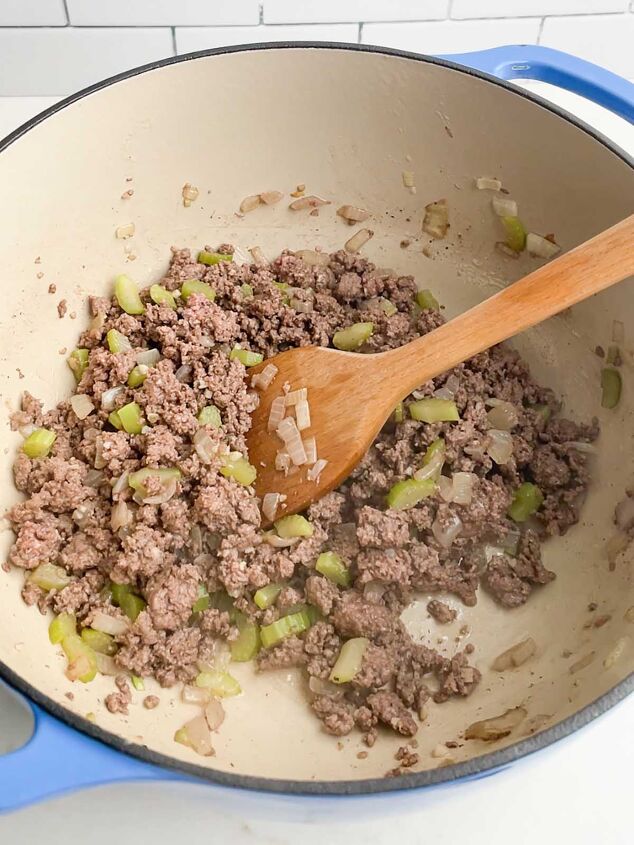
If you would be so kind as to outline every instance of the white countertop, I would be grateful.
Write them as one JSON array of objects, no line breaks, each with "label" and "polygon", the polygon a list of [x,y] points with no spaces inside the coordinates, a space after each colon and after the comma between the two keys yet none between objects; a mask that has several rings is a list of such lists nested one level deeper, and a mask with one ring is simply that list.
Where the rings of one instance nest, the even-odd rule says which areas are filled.
[{"label": "white countertop", "polygon": [[[367,819],[361,806],[353,823],[332,822],[325,818],[305,818],[302,826],[284,819],[279,809],[274,821],[251,817],[245,822],[214,801],[207,787],[161,784],[133,784],[99,788],[59,798],[0,818],[0,841],[7,845],[42,840],[48,845],[66,845],[77,837],[93,845],[120,843],[172,845],[186,841],[259,845],[358,845],[417,845],[433,841],[434,845],[451,845],[462,840],[472,845],[533,845],[539,843],[571,842],[575,845],[617,845],[631,841],[632,773],[634,769],[634,701],[630,698],[572,738],[491,778],[422,794],[415,811],[394,817]],[[575,96],[536,82],[525,85],[577,114],[634,156],[634,127]],[[37,112],[55,102],[57,98],[0,98],[0,138]]]}]

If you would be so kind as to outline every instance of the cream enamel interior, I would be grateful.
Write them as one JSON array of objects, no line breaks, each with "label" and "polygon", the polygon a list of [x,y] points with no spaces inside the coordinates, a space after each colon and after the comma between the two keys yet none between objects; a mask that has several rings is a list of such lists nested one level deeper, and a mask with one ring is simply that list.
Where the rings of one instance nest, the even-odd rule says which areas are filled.
[{"label": "cream enamel interior", "polygon": [[[139,74],[84,97],[34,127],[0,154],[0,249],[3,265],[3,307],[0,319],[0,429],[2,433],[2,511],[18,498],[11,481],[11,462],[21,436],[9,431],[8,418],[25,388],[52,405],[73,388],[62,349],[72,349],[86,318],[86,295],[109,292],[113,275],[124,270],[145,286],[164,270],[171,244],[195,247],[229,241],[244,249],[259,244],[271,258],[283,247],[338,249],[352,232],[334,213],[337,204],[352,203],[372,210],[375,236],[362,251],[380,265],[415,274],[422,286],[433,288],[451,317],[537,265],[534,259],[509,260],[493,252],[498,235],[488,193],[473,189],[474,176],[498,175],[517,201],[529,229],[554,233],[565,250],[634,211],[634,170],[595,139],[553,112],[496,85],[448,68],[396,56],[332,49],[299,48],[241,52],[200,58]],[[457,738],[469,723],[522,704],[529,713],[524,723],[503,743],[466,742],[449,753],[455,761],[477,756],[565,718],[615,686],[634,668],[634,626],[624,619],[632,603],[631,548],[609,572],[604,547],[613,532],[613,508],[632,482],[634,290],[631,279],[515,341],[542,381],[564,396],[566,412],[580,420],[599,414],[602,430],[592,486],[579,527],[545,545],[545,559],[559,577],[518,610],[504,611],[482,594],[472,610],[449,598],[460,614],[455,624],[441,627],[429,621],[422,600],[405,612],[408,623],[422,641],[452,653],[463,624],[476,645],[475,662],[485,677],[470,699],[431,707],[418,736],[421,770],[448,762],[430,754],[438,743]],[[79,715],[93,712],[102,728],[169,756],[238,774],[314,780],[358,779],[379,776],[395,765],[393,754],[402,741],[385,735],[362,761],[355,755],[364,748],[357,732],[343,739],[341,750],[309,713],[306,684],[298,674],[282,672],[255,677],[248,666],[235,669],[246,692],[226,704],[227,718],[217,737],[215,758],[201,759],[172,741],[173,732],[197,711],[179,702],[178,690],[163,690],[159,709],[145,712],[137,692],[128,717],[109,715],[102,704],[112,680],[72,685],[63,674],[64,660],[46,639],[47,620],[20,601],[21,572],[2,573],[0,660],[27,682]],[[617,411],[600,410],[599,361],[592,349],[610,342],[614,317],[625,322],[624,396]],[[287,210],[286,203],[258,209],[241,219],[234,215],[243,196],[266,189],[292,190],[299,183],[334,202],[316,217]],[[433,243],[431,259],[423,256],[419,236],[423,205],[444,196],[450,203],[451,229],[447,240]],[[493,657],[530,634],[537,642],[538,654],[520,669],[500,675],[489,670]],[[612,619],[600,629],[585,628],[592,600]],[[180,191],[187,180],[200,188],[199,200],[184,209]],[[135,237],[125,241],[114,238],[116,226],[134,221]],[[78,318],[58,319],[56,304],[64,297]],[[416,194],[402,186],[402,170],[416,171]],[[587,667],[571,675],[570,666],[591,652],[595,657]],[[623,653],[609,669],[604,662],[619,642]],[[1,536],[3,559],[13,536],[7,530]],[[405,237],[415,238],[408,250],[398,245]],[[134,197],[119,199],[132,186]]]}]

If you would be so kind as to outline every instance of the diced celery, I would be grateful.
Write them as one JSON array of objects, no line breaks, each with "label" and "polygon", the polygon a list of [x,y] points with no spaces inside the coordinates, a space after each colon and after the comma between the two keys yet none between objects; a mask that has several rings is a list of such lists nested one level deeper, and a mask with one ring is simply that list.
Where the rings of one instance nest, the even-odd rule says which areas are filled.
[{"label": "diced celery", "polygon": [[256,655],[260,648],[260,637],[258,625],[251,621],[243,613],[238,613],[236,617],[236,623],[238,627],[239,633],[238,637],[230,643],[231,657],[234,662],[244,662],[252,660]]},{"label": "diced celery", "polygon": [[524,250],[526,243],[526,231],[521,221],[518,217],[504,216],[500,218],[506,233],[506,238],[505,243],[509,248],[518,253]]},{"label": "diced celery", "polygon": [[551,409],[548,405],[544,404],[535,404],[530,406],[538,415],[542,417],[544,424],[548,422],[551,416]]},{"label": "diced celery", "polygon": [[241,292],[244,299],[252,299],[254,295],[253,287],[250,284],[246,283],[241,285]]},{"label": "diced celery", "polygon": [[440,310],[440,304],[433,294],[429,289],[418,290],[416,297],[416,302],[422,310],[426,310],[426,309],[438,311]]},{"label": "diced celery", "polygon": [[343,644],[338,657],[330,673],[329,680],[334,683],[339,684],[350,682],[356,676],[362,665],[364,655],[369,642],[367,638],[361,637],[349,639]]},{"label": "diced celery", "polygon": [[26,438],[22,446],[23,452],[30,458],[42,458],[48,455],[57,437],[56,433],[46,428],[37,428]]},{"label": "diced celery", "polygon": [[193,746],[186,726],[184,726],[177,730],[174,735],[174,741],[185,746],[189,748],[193,748]]},{"label": "diced celery", "polygon": [[235,608],[233,600],[225,591],[221,590],[210,595],[210,607],[229,614],[230,620],[232,623],[236,620],[238,612]]},{"label": "diced celery", "polygon": [[106,339],[110,352],[116,354],[131,351],[132,347],[130,342],[127,337],[115,329],[111,329],[107,332]]},{"label": "diced celery", "polygon": [[266,648],[272,647],[287,637],[293,635],[299,634],[309,629],[312,623],[311,617],[305,608],[302,610],[285,616],[268,625],[261,628],[260,633],[262,644]]},{"label": "diced celery", "polygon": [[76,633],[76,618],[73,614],[65,613],[61,613],[52,620],[48,628],[49,639],[52,644],[56,644],[60,643],[68,636]]},{"label": "diced celery", "polygon": [[258,589],[255,593],[253,599],[258,608],[264,610],[270,607],[274,604],[283,588],[283,584],[277,583],[271,583],[262,588]]},{"label": "diced celery", "polygon": [[436,438],[427,448],[422,462],[423,466],[428,465],[431,461],[434,456],[439,452],[444,453],[445,449],[445,441],[441,438]]},{"label": "diced celery", "polygon": [[112,411],[108,416],[108,422],[115,428],[120,431],[123,429],[123,425],[119,415],[118,411]]},{"label": "diced celery", "polygon": [[281,291],[287,291],[290,287],[288,283],[275,281],[273,283],[276,288]]},{"label": "diced celery", "polygon": [[602,398],[601,405],[607,409],[614,409],[618,404],[621,396],[622,384],[621,374],[618,370],[611,368],[604,368],[601,373]]},{"label": "diced celery", "polygon": [[220,468],[220,472],[224,477],[232,478],[242,485],[247,486],[254,482],[257,476],[257,470],[243,457],[234,459],[227,456],[220,456],[223,464]]},{"label": "diced celery", "polygon": [[126,593],[121,598],[119,604],[120,608],[131,621],[135,621],[141,611],[145,609],[146,605],[145,601],[139,596],[132,593]]},{"label": "diced celery", "polygon": [[231,351],[230,356],[230,360],[238,359],[245,367],[251,367],[263,362],[263,354],[250,351],[236,346]]},{"label": "diced celery", "polygon": [[381,298],[379,304],[382,310],[383,310],[387,317],[390,317],[397,313],[398,309],[390,300],[385,298]]},{"label": "diced celery", "polygon": [[143,679],[139,676],[132,674],[131,679],[132,684],[137,691],[144,691],[145,688]]},{"label": "diced celery", "polygon": [[176,309],[176,301],[174,295],[168,290],[162,286],[154,283],[149,290],[150,297],[155,304],[162,305],[166,305],[172,309]]},{"label": "diced celery", "polygon": [[404,405],[402,401],[397,404],[394,413],[394,419],[396,423],[401,423],[404,419]]},{"label": "diced celery", "polygon": [[621,354],[618,345],[614,344],[610,344],[608,347],[606,357],[606,362],[608,365],[619,366],[621,362]]},{"label": "diced celery", "polygon": [[142,414],[141,407],[135,402],[131,402],[118,409],[118,415],[124,430],[130,434],[140,434],[145,423]]},{"label": "diced celery", "polygon": [[120,603],[123,596],[128,594],[132,592],[132,587],[128,584],[124,584],[112,583],[110,587],[112,602],[116,605],[120,606]]},{"label": "diced celery", "polygon": [[92,681],[97,673],[97,663],[94,651],[85,643],[79,635],[75,634],[69,634],[62,642],[62,648],[69,662],[66,672],[67,677],[71,680],[78,680],[84,683]]},{"label": "diced celery", "polygon": [[372,336],[374,329],[374,324],[370,322],[361,322],[352,325],[345,329],[336,332],[333,337],[333,344],[337,349],[345,351],[354,351],[360,347]]},{"label": "diced celery", "polygon": [[324,552],[318,556],[315,567],[317,571],[333,582],[341,586],[348,587],[351,582],[351,574],[339,555],[333,552]]},{"label": "diced celery", "polygon": [[199,280],[191,279],[184,282],[181,289],[181,293],[182,299],[186,302],[193,294],[201,294],[211,301],[215,301],[216,294],[213,288],[208,284]]},{"label": "diced celery", "polygon": [[275,521],[274,525],[277,532],[278,536],[285,539],[297,537],[302,537],[307,538],[312,536],[314,532],[314,527],[304,516],[296,514],[294,515],[285,516],[280,519]]},{"label": "diced celery", "polygon": [[68,366],[72,371],[77,383],[79,383],[88,364],[89,356],[89,350],[86,348],[76,348],[70,355],[67,360]]},{"label": "diced celery", "polygon": [[61,567],[51,563],[42,563],[28,575],[28,582],[34,584],[47,592],[51,590],[60,591],[70,583],[72,579],[65,570]]},{"label": "diced celery", "polygon": [[512,502],[508,510],[509,517],[518,523],[523,523],[533,514],[538,510],[543,501],[543,495],[540,489],[535,484],[528,482],[523,482],[517,489],[514,494]]},{"label": "diced celery", "polygon": [[202,250],[198,253],[197,260],[198,262],[209,266],[217,264],[221,262],[231,262],[233,258],[232,254],[227,254],[215,252],[210,252]]},{"label": "diced celery", "polygon": [[222,421],[219,409],[214,404],[203,407],[200,411],[197,418],[200,425],[209,425],[214,428],[220,428],[222,424]]},{"label": "diced celery", "polygon": [[112,636],[103,632],[88,628],[84,628],[81,632],[81,636],[85,643],[89,646],[96,652],[107,655],[112,656],[118,651],[117,646]]},{"label": "diced celery", "polygon": [[412,419],[428,423],[432,423],[446,421],[456,421],[460,420],[459,413],[456,404],[453,400],[446,400],[432,397],[418,400],[413,402],[408,405],[408,410]]},{"label": "diced celery", "polygon": [[228,673],[219,671],[202,672],[197,675],[195,683],[199,687],[209,689],[214,696],[221,698],[236,696],[242,692],[240,685],[236,679]]},{"label": "diced celery", "polygon": [[404,510],[412,507],[420,501],[432,495],[436,487],[436,482],[432,479],[428,479],[418,480],[414,478],[400,480],[394,484],[389,491],[386,498],[388,508],[399,510]]},{"label": "diced celery", "polygon": [[204,584],[198,584],[198,596],[192,608],[192,613],[199,613],[209,608],[210,602],[209,594]]},{"label": "diced celery", "polygon": [[120,307],[127,313],[131,315],[139,315],[145,313],[145,308],[139,294],[136,284],[125,274],[121,274],[115,278],[114,293]]},{"label": "diced celery", "polygon": [[149,370],[148,365],[136,365],[130,372],[128,376],[127,383],[129,387],[134,388],[141,386],[147,377]]},{"label": "diced celery", "polygon": [[173,479],[179,480],[182,476],[181,471],[177,468],[157,468],[145,467],[128,475],[128,484],[136,491],[146,494],[147,490],[144,483],[149,477],[158,477],[163,483]]}]

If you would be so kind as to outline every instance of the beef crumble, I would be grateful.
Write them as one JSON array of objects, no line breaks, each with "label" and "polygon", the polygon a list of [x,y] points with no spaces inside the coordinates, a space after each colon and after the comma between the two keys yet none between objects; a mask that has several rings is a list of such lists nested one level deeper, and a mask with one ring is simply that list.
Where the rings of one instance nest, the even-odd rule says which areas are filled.
[{"label": "beef crumble", "polygon": [[[66,400],[48,413],[26,392],[13,426],[43,426],[57,435],[49,455],[32,459],[21,451],[14,463],[15,486],[27,496],[9,512],[16,538],[8,562],[29,572],[49,563],[66,572],[68,583],[48,592],[29,580],[22,591],[26,603],[75,615],[79,626],[89,626],[97,610],[122,620],[113,585],[127,590],[137,603],[125,631],[114,636],[118,670],[156,679],[164,686],[192,681],[221,641],[235,642],[241,618],[264,626],[306,604],[322,617],[307,630],[258,653],[258,670],[301,666],[310,679],[313,710],[327,732],[339,737],[358,727],[371,747],[381,724],[404,736],[414,736],[426,702],[471,694],[481,675],[468,661],[472,647],[448,657],[413,640],[399,618],[415,591],[451,593],[467,605],[475,604],[480,583],[506,608],[517,607],[556,576],[542,565],[540,543],[547,536],[564,532],[578,520],[579,504],[589,481],[585,454],[573,448],[576,441],[591,442],[598,434],[596,423],[586,426],[562,419],[553,392],[537,384],[516,352],[505,346],[494,347],[419,388],[418,399],[452,383],[460,420],[430,424],[391,419],[347,482],[307,509],[314,534],[285,549],[271,546],[260,529],[259,503],[252,488],[220,474],[222,450],[247,454],[245,437],[259,395],[250,388],[244,365],[227,354],[235,344],[268,357],[295,345],[330,345],[334,331],[371,318],[375,328],[361,352],[379,352],[402,344],[443,324],[441,312],[416,306],[414,278],[381,271],[363,258],[342,251],[331,255],[327,266],[310,266],[288,250],[271,264],[199,263],[187,249],[173,249],[169,269],[159,283],[176,297],[174,307],[142,291],[143,314],[124,314],[115,298],[91,298],[92,323],[79,340],[87,361],[78,374],[77,393],[90,399],[95,409],[81,420]],[[439,492],[406,510],[387,509],[385,497],[394,483],[412,475],[429,445],[440,437],[445,441],[444,475],[466,471],[475,477],[470,503],[444,501]],[[487,453],[488,421],[486,399],[512,402],[518,418],[512,430],[513,452],[505,464],[496,464]],[[335,687],[327,680],[344,641],[357,636],[369,639],[353,681]],[[539,486],[545,500],[529,524],[516,526],[507,514],[515,490],[526,480]],[[315,561],[322,551],[337,552],[351,575],[346,589],[315,572]],[[143,422],[137,434],[113,424],[112,411],[135,401]],[[105,703],[111,712],[126,713],[132,695],[123,673]],[[256,590],[274,582],[283,585],[273,605],[262,609],[252,600]],[[435,598],[426,607],[439,624],[453,621],[457,611]],[[215,302],[200,292],[185,298],[178,291],[187,279],[207,283],[215,293]],[[154,349],[142,383],[128,387],[129,372]],[[202,427],[215,450],[204,460],[192,439]],[[112,353],[106,337],[112,330],[126,336],[131,349]],[[133,491],[126,479],[139,470],[149,471],[144,494]],[[221,425],[199,423],[200,410],[214,404]],[[462,528],[449,544],[438,539],[458,517]],[[169,485],[151,472],[166,468],[179,471]],[[210,605],[194,610],[199,598],[209,595]],[[387,299],[396,309],[390,316],[380,304]],[[515,550],[508,541],[521,528]],[[152,708],[158,701],[150,695],[143,706]],[[485,558],[485,545],[495,550]]]}]

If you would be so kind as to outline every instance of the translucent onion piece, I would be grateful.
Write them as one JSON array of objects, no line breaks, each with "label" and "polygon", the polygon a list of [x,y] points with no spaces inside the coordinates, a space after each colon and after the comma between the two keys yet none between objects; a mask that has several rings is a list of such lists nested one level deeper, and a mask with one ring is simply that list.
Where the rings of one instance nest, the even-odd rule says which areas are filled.
[{"label": "translucent onion piece", "polygon": [[266,532],[263,536],[263,541],[275,548],[287,548],[296,544],[300,539],[299,537],[283,538],[272,532]]},{"label": "translucent onion piece", "polygon": [[296,425],[299,431],[302,431],[310,427],[311,423],[309,404],[306,400],[300,400],[295,406]]},{"label": "translucent onion piece", "polygon": [[117,495],[123,492],[129,485],[129,472],[125,472],[120,476],[118,477],[113,486],[112,491],[113,495]]},{"label": "translucent onion piece", "polygon": [[368,599],[372,602],[378,602],[383,596],[388,586],[384,582],[378,581],[370,581],[364,585],[363,591],[364,597]]},{"label": "translucent onion piece", "polygon": [[275,462],[275,469],[279,471],[285,471],[289,469],[291,463],[290,461],[290,457],[286,451],[278,451],[276,455]]},{"label": "translucent onion piece", "polygon": [[316,437],[311,437],[309,438],[304,438],[303,442],[307,460],[307,463],[313,465],[317,460],[317,454]]},{"label": "translucent onion piece", "polygon": [[185,724],[174,736],[175,741],[188,746],[198,754],[202,756],[211,756],[215,754],[212,744],[210,730],[204,715],[199,715]]},{"label": "translucent onion piece", "polygon": [[482,176],[475,179],[476,188],[480,190],[492,190],[499,191],[502,186],[501,180],[495,178],[487,177]]},{"label": "translucent onion piece", "polygon": [[294,419],[287,417],[281,421],[277,428],[277,434],[284,443],[292,463],[297,466],[305,464],[307,460],[301,436]]},{"label": "translucent onion piece", "polygon": [[402,181],[404,187],[411,188],[415,186],[415,173],[412,171],[402,171]]},{"label": "translucent onion piece", "polygon": [[340,685],[339,686],[329,681],[313,676],[311,676],[309,680],[309,688],[312,693],[319,696],[326,696],[333,697],[342,695],[343,691]]},{"label": "translucent onion piece", "polygon": [[225,712],[220,701],[216,698],[212,698],[206,706],[204,713],[209,729],[213,731],[217,730],[223,722],[225,717]]},{"label": "translucent onion piece", "polygon": [[113,507],[111,513],[111,527],[113,531],[117,531],[118,529],[127,527],[132,521],[133,517],[129,507],[128,506],[125,501],[118,501]]},{"label": "translucent onion piece", "polygon": [[118,239],[127,239],[133,236],[135,232],[135,223],[129,223],[120,226],[116,228],[115,233],[115,237]]},{"label": "translucent onion piece", "polygon": [[182,690],[181,697],[184,702],[189,704],[206,705],[211,700],[211,693],[208,689],[196,687],[194,686],[184,685]]},{"label": "translucent onion piece", "polygon": [[252,377],[251,382],[252,387],[264,390],[270,386],[279,371],[275,365],[271,364],[267,364],[260,373],[257,374]]},{"label": "translucent onion piece", "polygon": [[528,637],[500,654],[496,657],[490,667],[495,671],[506,671],[507,669],[516,668],[522,665],[535,654],[537,647],[535,642],[532,638]]},{"label": "translucent onion piece", "polygon": [[469,472],[457,472],[453,474],[452,485],[452,499],[454,503],[464,505],[470,504],[472,500],[474,486],[478,476]]},{"label": "translucent onion piece", "polygon": [[422,225],[422,231],[436,239],[445,239],[449,226],[449,213],[448,204],[446,199],[442,199],[435,202],[430,203],[425,206],[425,213]]},{"label": "translucent onion piece", "polygon": [[271,405],[268,421],[267,428],[269,432],[275,432],[282,421],[283,421],[285,413],[286,401],[284,396],[279,396],[274,399]]},{"label": "translucent onion piece", "polygon": [[210,464],[217,454],[219,446],[210,436],[204,428],[200,428],[196,432],[193,438],[194,447],[197,454],[201,461],[205,464]]},{"label": "translucent onion piece", "polygon": [[310,481],[317,481],[321,473],[327,465],[328,461],[324,459],[318,459],[314,464],[307,472],[307,479]]},{"label": "translucent onion piece", "polygon": [[285,402],[287,406],[294,406],[301,401],[307,401],[307,388],[301,388],[296,390],[288,392],[285,396]]},{"label": "translucent onion piece", "polygon": [[518,217],[518,208],[517,204],[514,200],[504,197],[493,197],[491,202],[494,212],[501,217]]},{"label": "translucent onion piece", "polygon": [[154,496],[145,496],[142,500],[144,505],[148,504],[153,505],[162,504],[170,500],[176,492],[177,486],[177,480],[173,478],[163,482],[162,481],[163,490],[161,493]]},{"label": "translucent onion piece", "polygon": [[175,377],[179,382],[184,383],[188,382],[191,377],[193,373],[193,369],[192,365],[188,364],[184,364],[178,368],[175,373]]},{"label": "translucent onion piece", "polygon": [[115,676],[121,674],[121,668],[118,666],[113,657],[99,652],[94,652],[94,658],[98,672],[101,674],[109,676]]},{"label": "translucent onion piece", "polygon": [[92,615],[91,620],[91,626],[94,630],[102,632],[112,636],[118,636],[126,633],[129,628],[129,620],[115,617],[97,609]]},{"label": "translucent onion piece", "polygon": [[501,739],[507,736],[526,718],[527,712],[522,706],[508,710],[499,716],[479,721],[472,724],[467,728],[464,735],[466,740],[475,739],[479,739],[485,741],[493,741]]},{"label": "translucent onion piece", "polygon": [[358,637],[347,640],[343,645],[336,661],[329,675],[329,680],[337,684],[347,683],[353,679],[360,669],[362,664],[365,652],[369,643],[369,639],[362,637]]},{"label": "translucent onion piece", "polygon": [[369,229],[361,229],[355,233],[352,237],[345,242],[344,247],[347,252],[354,253],[358,252],[374,235],[373,231]]},{"label": "translucent onion piece", "polygon": [[325,205],[331,204],[329,201],[314,195],[307,195],[299,198],[290,203],[289,208],[294,211],[301,210],[308,208],[313,209]]},{"label": "translucent onion piece", "polygon": [[261,204],[261,200],[260,195],[251,195],[246,197],[241,201],[240,206],[240,212],[244,213],[248,213],[256,208]]},{"label": "translucent onion piece", "polygon": [[462,520],[455,514],[449,514],[446,520],[446,525],[442,526],[437,516],[432,525],[431,530],[439,544],[445,548],[449,548],[461,532],[463,525]]},{"label": "translucent onion piece", "polygon": [[619,502],[615,509],[615,521],[617,525],[621,530],[626,531],[634,527],[634,498],[628,496]]},{"label": "translucent onion piece", "polygon": [[296,257],[300,258],[304,263],[310,266],[316,266],[325,267],[329,265],[330,261],[330,257],[328,253],[323,253],[312,250],[300,250],[295,253]]},{"label": "translucent onion piece", "polygon": [[145,365],[149,367],[155,366],[157,364],[161,357],[160,353],[158,349],[144,349],[136,354],[135,356],[137,364]]},{"label": "translucent onion piece", "polygon": [[72,512],[72,519],[78,527],[83,528],[89,523],[92,515],[93,507],[92,503],[82,503]]},{"label": "translucent onion piece", "polygon": [[443,466],[445,458],[444,449],[439,449],[434,452],[427,463],[415,472],[413,477],[418,480],[423,480],[433,478],[438,478]]},{"label": "translucent onion piece", "polygon": [[625,327],[623,322],[615,319],[612,324],[612,341],[617,344],[624,344],[625,340]]},{"label": "translucent onion piece", "polygon": [[258,266],[265,266],[269,263],[266,258],[260,246],[256,246],[249,249],[249,252],[251,255],[255,264]]},{"label": "translucent onion piece", "polygon": [[105,478],[103,471],[96,469],[90,469],[86,474],[84,481],[84,485],[97,488],[104,482]]},{"label": "translucent onion piece", "polygon": [[283,195],[280,191],[272,190],[274,191],[266,191],[259,194],[260,199],[264,204],[268,205],[272,205],[278,203],[282,199]]},{"label": "translucent onion piece", "polygon": [[451,502],[453,498],[453,483],[451,479],[445,476],[441,475],[438,481],[438,485],[441,498],[446,502]]},{"label": "translucent onion piece", "polygon": [[88,396],[84,394],[76,394],[71,397],[70,402],[71,407],[78,419],[82,420],[88,417],[95,409],[94,404]]},{"label": "translucent onion piece", "polygon": [[264,495],[262,502],[262,513],[269,521],[273,521],[275,519],[280,502],[280,494],[275,492],[269,492]]},{"label": "translucent onion piece", "polygon": [[488,433],[488,444],[486,450],[488,455],[499,465],[504,465],[508,463],[513,454],[513,439],[510,432],[498,429],[491,429]]},{"label": "translucent onion piece", "polygon": [[199,189],[187,182],[183,186],[182,191],[183,205],[187,207],[191,206],[191,203],[197,199],[199,195]]},{"label": "translucent onion piece", "polygon": [[104,410],[110,411],[114,409],[117,398],[123,394],[126,389],[122,384],[104,391],[101,397],[101,405]]},{"label": "translucent onion piece", "polygon": [[487,413],[488,420],[492,428],[507,431],[511,430],[518,424],[518,413],[516,408],[512,403],[500,400],[491,399],[486,403],[494,406]]},{"label": "translucent onion piece", "polygon": [[501,241],[495,242],[495,247],[496,251],[504,255],[515,259],[519,258],[519,253],[511,248],[505,243]]},{"label": "translucent onion piece", "polygon": [[435,390],[432,395],[436,398],[446,400],[453,400],[455,393],[445,386],[444,386]]},{"label": "translucent onion piece", "polygon": [[574,449],[579,452],[586,454],[596,454],[597,450],[596,446],[590,443],[583,441],[568,441],[561,445],[563,445]]},{"label": "translucent onion piece", "polygon": [[22,437],[26,439],[35,431],[37,427],[33,424],[28,424],[20,427],[19,431]]},{"label": "translucent onion piece", "polygon": [[343,205],[337,210],[336,214],[352,224],[365,221],[370,218],[371,214],[366,210],[350,205]]},{"label": "translucent onion piece", "polygon": [[314,309],[313,303],[310,301],[305,301],[294,298],[290,300],[289,305],[295,310],[301,313],[312,313]]},{"label": "translucent onion piece", "polygon": [[561,251],[561,247],[555,243],[535,233],[528,233],[526,237],[526,249],[530,254],[541,258],[548,259],[552,258]]}]

